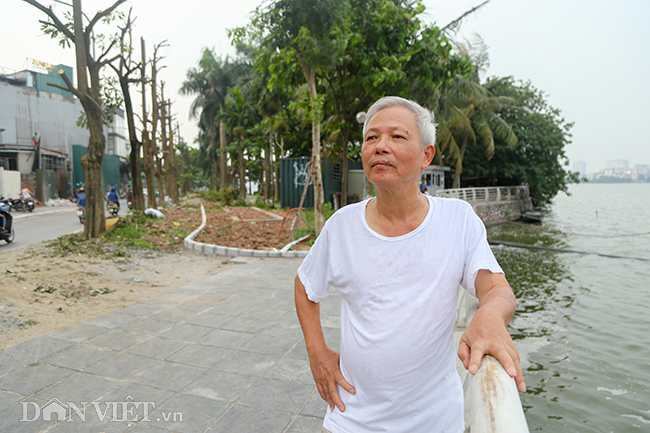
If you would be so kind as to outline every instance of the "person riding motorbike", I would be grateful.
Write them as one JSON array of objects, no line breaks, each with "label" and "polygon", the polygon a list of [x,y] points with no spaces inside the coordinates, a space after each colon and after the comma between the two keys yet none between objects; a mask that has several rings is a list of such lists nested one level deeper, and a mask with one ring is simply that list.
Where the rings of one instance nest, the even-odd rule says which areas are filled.
[{"label": "person riding motorbike", "polygon": [[0,211],[0,231],[4,231],[6,223],[6,219],[2,212],[10,212],[11,208],[9,204],[4,201],[0,201]]},{"label": "person riding motorbike", "polygon": [[78,206],[83,207],[85,207],[86,201],[85,187],[84,189],[83,187],[79,189],[79,192],[77,198],[77,202]]},{"label": "person riding motorbike", "polygon": [[108,197],[108,203],[116,203],[118,208],[120,207],[119,201],[119,197],[116,191],[115,187],[111,187]]}]

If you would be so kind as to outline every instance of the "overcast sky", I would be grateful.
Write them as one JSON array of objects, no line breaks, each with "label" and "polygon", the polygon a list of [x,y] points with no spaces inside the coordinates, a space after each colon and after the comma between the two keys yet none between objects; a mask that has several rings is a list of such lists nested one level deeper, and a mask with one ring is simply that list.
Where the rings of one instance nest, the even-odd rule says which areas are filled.
[{"label": "overcast sky", "polygon": [[[650,26],[646,23],[650,13],[650,0],[493,0],[466,20],[457,37],[471,39],[479,33],[489,47],[490,64],[487,75],[510,76],[529,81],[547,94],[550,104],[560,109],[567,121],[574,122],[572,143],[565,149],[571,161],[586,161],[588,173],[605,168],[606,161],[625,158],[631,164],[650,164],[650,140],[647,134],[650,112]],[[135,36],[145,36],[149,54],[154,43],[167,39],[170,46],[164,50],[166,68],[160,74],[168,93],[175,102],[174,109],[181,124],[181,135],[191,144],[197,135],[196,122],[188,117],[189,107],[193,98],[179,95],[178,90],[189,68],[196,65],[203,48],[209,47],[224,55],[233,53],[226,29],[247,24],[250,12],[262,2],[258,0],[175,1],[165,0],[129,0],[121,9],[126,11],[132,6],[137,19]],[[74,52],[70,49],[62,50],[56,42],[41,34],[39,20],[46,18],[43,13],[21,0],[3,0],[0,22],[0,68],[19,70],[29,67],[26,58],[74,66]],[[478,0],[424,0],[427,10],[424,20],[443,26],[482,1]],[[112,0],[83,0],[86,15],[112,4]],[[70,7],[56,3],[55,10],[61,14]],[[43,0],[44,4],[55,4],[53,0]]]}]

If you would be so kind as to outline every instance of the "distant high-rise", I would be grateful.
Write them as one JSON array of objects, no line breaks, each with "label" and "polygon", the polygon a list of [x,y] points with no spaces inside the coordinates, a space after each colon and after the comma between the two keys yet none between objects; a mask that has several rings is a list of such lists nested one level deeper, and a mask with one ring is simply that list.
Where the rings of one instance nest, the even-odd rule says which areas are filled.
[{"label": "distant high-rise", "polygon": [[628,170],[628,164],[629,166],[628,160],[624,160],[620,159],[621,160],[611,160],[606,162],[606,170],[610,170],[614,173],[622,173]]},{"label": "distant high-rise", "polygon": [[575,161],[573,164],[573,171],[579,173],[581,177],[582,176],[586,176],[586,162],[582,161]]}]

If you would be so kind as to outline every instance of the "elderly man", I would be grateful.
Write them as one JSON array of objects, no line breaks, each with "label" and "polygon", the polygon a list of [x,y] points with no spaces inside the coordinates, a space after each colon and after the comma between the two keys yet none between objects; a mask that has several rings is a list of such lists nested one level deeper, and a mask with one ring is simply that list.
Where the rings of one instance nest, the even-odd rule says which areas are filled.
[{"label": "elderly man", "polygon": [[[488,245],[484,226],[469,204],[458,200],[432,197],[419,192],[420,171],[429,165],[434,155],[435,127],[432,114],[415,102],[396,97],[387,97],[379,100],[369,109],[363,133],[362,157],[365,174],[376,190],[376,197],[341,209],[328,222],[299,269],[295,282],[296,308],[304,335],[312,371],[320,396],[329,404],[322,431],[331,433],[400,432],[463,432],[463,398],[461,384],[455,369],[453,332],[459,284],[479,299],[480,307],[461,339],[458,355],[471,374],[477,371],[484,354],[492,354],[500,360],[521,391],[526,391],[517,351],[506,327],[516,308],[515,297]],[[326,346],[321,326],[318,303],[327,297],[331,285],[341,294],[341,332],[340,355]]]}]

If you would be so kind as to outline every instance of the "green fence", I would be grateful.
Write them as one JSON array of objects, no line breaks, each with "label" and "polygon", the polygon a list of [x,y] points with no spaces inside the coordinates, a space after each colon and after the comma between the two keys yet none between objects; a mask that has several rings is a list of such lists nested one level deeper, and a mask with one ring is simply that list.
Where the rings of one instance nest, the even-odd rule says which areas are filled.
[{"label": "green fence", "polygon": [[[301,197],[304,187],[310,160],[312,158],[305,157],[301,158],[285,158],[280,161],[280,177],[281,207],[286,208],[293,208],[299,206]],[[342,169],[343,163],[342,159],[335,159],[323,158],[321,162],[325,203],[331,203],[334,207],[334,195],[339,201],[342,185]],[[303,207],[308,208],[313,208],[314,204],[313,189],[313,180],[310,176],[310,180]],[[348,166],[349,170],[362,168],[362,163],[349,161]]]},{"label": "green fence", "polygon": [[[115,186],[119,191],[120,179],[120,164],[118,156],[104,154],[102,170],[104,189],[108,188],[110,186]],[[85,180],[84,171],[81,162],[81,157],[87,153],[87,147],[79,145],[72,145],[73,155],[73,188],[77,188],[85,186]]]}]

